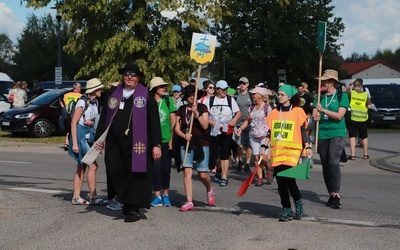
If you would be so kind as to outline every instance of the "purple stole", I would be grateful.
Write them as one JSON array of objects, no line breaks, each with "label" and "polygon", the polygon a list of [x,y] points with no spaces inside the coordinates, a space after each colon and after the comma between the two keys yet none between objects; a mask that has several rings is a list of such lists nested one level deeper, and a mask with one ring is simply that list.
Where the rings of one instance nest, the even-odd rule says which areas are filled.
[{"label": "purple stole", "polygon": [[[132,132],[133,139],[132,154],[132,172],[140,172],[142,173],[147,171],[147,105],[148,89],[142,85],[138,84],[133,94],[133,102],[131,122],[130,129]],[[120,105],[123,96],[123,92],[124,84],[119,84],[114,92],[110,96],[108,100],[107,106],[106,117],[106,128],[110,125]]]}]

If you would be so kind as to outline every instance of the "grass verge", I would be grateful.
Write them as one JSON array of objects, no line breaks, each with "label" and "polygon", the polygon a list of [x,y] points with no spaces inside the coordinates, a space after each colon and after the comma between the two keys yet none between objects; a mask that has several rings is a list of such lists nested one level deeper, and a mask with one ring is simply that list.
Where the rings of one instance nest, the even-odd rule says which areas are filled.
[{"label": "grass verge", "polygon": [[40,143],[55,144],[64,144],[65,138],[65,136],[64,135],[60,135],[42,138],[36,138],[20,135],[22,136],[13,136],[11,133],[7,132],[0,131],[0,140],[5,141],[24,142]]}]

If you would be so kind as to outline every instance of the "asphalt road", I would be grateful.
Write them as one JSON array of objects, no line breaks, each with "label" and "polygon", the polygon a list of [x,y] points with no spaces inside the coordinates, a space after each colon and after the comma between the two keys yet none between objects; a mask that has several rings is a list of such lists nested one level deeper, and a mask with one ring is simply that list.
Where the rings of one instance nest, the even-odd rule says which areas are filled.
[{"label": "asphalt road", "polygon": [[[342,209],[336,210],[323,206],[328,197],[323,180],[318,154],[314,156],[314,164],[309,181],[297,181],[304,200],[305,214],[301,220],[297,219],[290,222],[278,222],[278,215],[281,209],[276,182],[269,186],[256,187],[252,186],[242,198],[236,195],[242,181],[247,177],[247,173],[237,173],[231,169],[229,185],[224,187],[213,184],[216,194],[216,205],[212,207],[206,206],[206,193],[198,178],[194,174],[194,193],[195,211],[183,213],[177,210],[185,200],[182,177],[173,168],[170,195],[173,206],[168,208],[159,207],[141,211],[142,220],[135,223],[124,223],[122,212],[109,210],[102,206],[73,206],[70,202],[72,195],[72,180],[75,169],[75,162],[62,150],[61,145],[52,145],[8,142],[0,141],[0,249],[138,249],[400,249],[400,194],[400,173],[378,168],[370,164],[383,159],[390,162],[400,153],[399,134],[370,134],[370,151],[371,161],[363,160],[361,148],[357,148],[357,159],[342,165]],[[106,195],[106,181],[103,158],[99,157],[98,186],[99,195]],[[85,197],[88,189],[85,182],[83,189]]]}]

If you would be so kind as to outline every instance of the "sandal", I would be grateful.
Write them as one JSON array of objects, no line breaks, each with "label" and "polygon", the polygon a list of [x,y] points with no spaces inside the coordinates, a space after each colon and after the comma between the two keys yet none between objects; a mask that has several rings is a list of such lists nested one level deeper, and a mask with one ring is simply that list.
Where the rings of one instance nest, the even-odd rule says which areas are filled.
[{"label": "sandal", "polygon": [[78,198],[73,198],[71,202],[72,205],[88,205],[89,203],[88,201],[80,197],[76,197]]},{"label": "sandal", "polygon": [[365,155],[364,154],[363,159],[369,159],[370,158],[369,155]]},{"label": "sandal", "polygon": [[64,148],[63,146],[64,150],[64,151],[68,151],[68,147],[69,145],[68,144],[64,144]]},{"label": "sandal", "polygon": [[226,179],[221,179],[220,184],[220,186],[227,186],[228,184],[228,180]]},{"label": "sandal", "polygon": [[106,205],[108,202],[108,200],[103,199],[97,196],[96,196],[92,198],[90,198],[90,203],[88,204],[93,205]]},{"label": "sandal", "polygon": [[348,156],[348,160],[355,160],[355,156]]}]

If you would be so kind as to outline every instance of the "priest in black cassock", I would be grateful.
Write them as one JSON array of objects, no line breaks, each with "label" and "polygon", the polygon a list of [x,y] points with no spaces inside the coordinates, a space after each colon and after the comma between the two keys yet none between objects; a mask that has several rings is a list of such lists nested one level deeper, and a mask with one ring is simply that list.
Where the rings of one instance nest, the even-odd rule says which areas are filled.
[{"label": "priest in black cassock", "polygon": [[104,147],[105,159],[107,178],[107,187],[110,193],[117,196],[117,200],[123,203],[122,211],[125,216],[125,222],[134,222],[140,220],[139,208],[150,208],[152,192],[153,162],[161,157],[161,151],[160,147],[162,139],[158,109],[157,104],[151,92],[142,83],[143,76],[138,65],[131,63],[127,63],[124,68],[119,68],[118,73],[122,75],[122,83],[109,89],[103,107],[95,138],[99,138],[104,133],[108,133],[104,145],[95,144],[99,147]]}]

